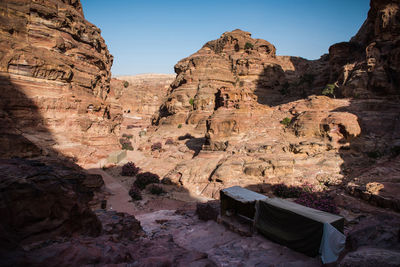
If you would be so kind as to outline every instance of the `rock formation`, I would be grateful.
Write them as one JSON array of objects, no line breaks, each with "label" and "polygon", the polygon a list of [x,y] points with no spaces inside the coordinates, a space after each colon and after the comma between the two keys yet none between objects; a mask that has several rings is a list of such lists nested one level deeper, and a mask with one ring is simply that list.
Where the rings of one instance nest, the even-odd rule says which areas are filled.
[{"label": "rock formation", "polygon": [[113,78],[111,81],[111,87],[115,92],[115,101],[122,106],[124,113],[124,122],[125,126],[131,125],[137,128],[145,128],[151,125],[151,117],[158,111],[159,107],[163,102],[170,84],[174,81],[175,75],[173,74],[139,74],[141,75],[129,76],[121,76],[117,78]]},{"label": "rock formation", "polygon": [[159,106],[163,103],[167,90],[175,78],[175,74],[140,74],[142,75],[128,76],[121,76],[116,79],[111,79],[111,86],[117,93],[118,102],[123,108],[125,115],[128,115],[138,117],[148,126],[151,121],[151,117],[158,111]]},{"label": "rock formation", "polygon": [[121,120],[121,112],[120,107],[108,104],[107,98],[110,88],[110,70],[113,60],[97,27],[85,20],[80,2],[72,0],[32,1],[19,1],[8,0],[0,2],[0,85],[2,89],[2,96],[0,101],[1,143],[1,157],[22,156],[33,156],[43,154],[62,154],[80,161],[94,161],[106,151],[118,148],[117,134]]},{"label": "rock formation", "polygon": [[123,110],[123,121],[121,125],[120,137],[120,141],[122,148],[129,149],[134,149],[134,145],[136,148],[142,136],[146,133],[147,129],[151,126],[152,118],[158,110],[160,105],[165,101],[165,97],[170,84],[176,76],[172,74],[139,74],[141,75],[127,76],[119,76],[121,77],[111,79],[111,89],[109,97],[109,101],[117,106],[121,106]]},{"label": "rock formation", "polygon": [[101,223],[87,205],[93,196],[93,189],[99,189],[103,184],[103,179],[98,183],[87,184],[91,179],[81,171],[58,164],[45,164],[39,161],[16,159],[9,160],[0,160],[0,190],[1,194],[0,201],[0,251],[17,249],[20,245],[24,245],[60,236],[69,236],[80,234],[95,236],[99,235],[102,230]]},{"label": "rock formation", "polygon": [[251,34],[240,30],[235,30],[223,34],[219,39],[206,43],[200,50],[191,56],[180,61],[175,66],[177,77],[170,87],[167,101],[161,106],[159,117],[154,120],[155,124],[174,124],[183,123],[194,124],[205,128],[205,120],[222,106],[238,109],[246,109],[257,106],[257,101],[262,104],[272,104],[281,102],[289,89],[289,83],[298,80],[309,68],[309,64],[306,59],[283,56],[276,56],[274,46],[265,40],[251,38]]},{"label": "rock formation", "polygon": [[[335,201],[346,220],[347,250],[339,265],[348,266],[369,264],[395,266],[399,263],[400,157],[399,57],[400,49],[399,0],[372,0],[367,20],[351,41],[332,45],[328,54],[314,61],[288,56],[277,56],[275,47],[265,40],[253,39],[250,33],[239,30],[224,33],[219,39],[206,43],[198,52],[176,64],[176,78],[167,89],[171,77],[144,76],[109,80],[112,61],[98,28],[85,20],[79,0],[20,1],[8,0],[0,2],[0,84],[3,93],[0,102],[0,150],[0,184],[0,265],[12,266],[41,265],[74,266],[100,264],[206,266],[268,262],[272,264],[317,265],[317,260],[288,254],[283,247],[253,238],[226,237],[224,228],[211,221],[200,223],[193,210],[174,210],[172,196],[184,198],[185,193],[197,200],[198,195],[217,198],[220,189],[238,184],[264,193],[271,193],[272,184],[302,186],[305,182],[326,193]],[[171,199],[162,197],[144,201],[135,207],[144,213],[136,214],[144,226],[132,215],[101,210],[91,211],[90,206],[100,198],[93,199],[105,183],[99,174],[88,174],[66,158],[72,158],[84,163],[95,161],[108,151],[119,146],[116,137],[123,118],[126,134],[139,136],[157,108],[159,112],[153,118],[154,125],[135,142],[140,151],[133,151],[137,165],[145,171],[153,171],[163,177],[163,187],[171,189]],[[103,173],[111,186],[123,189],[112,177],[97,168],[93,173]],[[217,217],[216,206],[205,218],[200,204],[197,212],[205,219]],[[56,156],[32,160],[11,157],[34,157],[43,155]],[[134,204],[113,199],[120,205]]]},{"label": "rock formation", "polygon": [[[322,189],[344,185],[350,193],[361,196],[378,205],[398,210],[399,205],[397,168],[400,126],[398,100],[400,92],[398,80],[400,76],[398,64],[399,38],[399,1],[372,1],[368,18],[358,33],[350,42],[335,44],[329,49],[329,53],[314,61],[284,56],[276,56],[274,46],[266,41],[251,38],[250,33],[239,30],[224,33],[219,39],[209,42],[193,55],[180,61],[175,67],[177,78],[171,85],[165,102],[160,108],[159,115],[154,122],[159,128],[174,127],[180,123],[190,125],[203,131],[206,139],[201,152],[193,159],[181,162],[165,177],[195,192],[207,196],[218,197],[219,189],[234,185],[249,186],[262,191],[267,190],[269,185],[279,183],[298,185],[308,182]],[[379,177],[371,174],[376,172],[388,174]],[[388,166],[384,171],[381,166]]]}]

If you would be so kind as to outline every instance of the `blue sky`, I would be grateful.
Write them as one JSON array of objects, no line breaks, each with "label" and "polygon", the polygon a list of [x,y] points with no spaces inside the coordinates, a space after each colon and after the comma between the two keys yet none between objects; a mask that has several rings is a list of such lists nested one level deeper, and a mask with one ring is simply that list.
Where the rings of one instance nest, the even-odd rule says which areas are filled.
[{"label": "blue sky", "polygon": [[114,59],[112,70],[113,75],[130,75],[142,73],[174,73],[173,67],[179,60],[192,54],[198,50],[208,41],[216,39],[224,32],[233,30],[238,28],[252,33],[252,37],[264,39],[275,45],[278,55],[300,56],[309,59],[316,59],[328,51],[329,46],[338,42],[347,41],[355,35],[366,18],[369,7],[369,0],[217,0],[187,1],[161,0],[81,0],[86,19],[97,26],[102,30],[102,35]]}]

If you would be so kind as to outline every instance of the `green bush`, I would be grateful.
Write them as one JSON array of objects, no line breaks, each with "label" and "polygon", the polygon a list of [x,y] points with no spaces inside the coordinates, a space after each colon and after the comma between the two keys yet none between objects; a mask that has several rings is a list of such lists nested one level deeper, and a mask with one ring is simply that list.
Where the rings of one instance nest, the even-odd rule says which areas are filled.
[{"label": "green bush", "polygon": [[182,124],[178,124],[177,128],[178,126],[178,128],[182,128]]},{"label": "green bush", "polygon": [[124,142],[126,143],[122,143],[122,149],[124,150],[128,150],[133,151],[134,149],[131,143],[132,142]]},{"label": "green bush", "polygon": [[193,106],[194,104],[194,99],[192,97],[189,101],[189,104]]},{"label": "green bush", "polygon": [[286,126],[286,127],[290,125],[289,124],[291,123],[291,118],[285,117],[280,123]]},{"label": "green bush", "polygon": [[335,99],[335,90],[336,86],[333,84],[327,84],[323,90],[322,91],[322,95],[329,96],[333,96]]},{"label": "green bush", "polygon": [[124,81],[123,85],[126,89],[129,85],[129,82],[128,81]]},{"label": "green bush", "polygon": [[248,42],[247,41],[244,48],[247,50],[249,49],[253,49],[254,46],[252,46],[254,45]]}]

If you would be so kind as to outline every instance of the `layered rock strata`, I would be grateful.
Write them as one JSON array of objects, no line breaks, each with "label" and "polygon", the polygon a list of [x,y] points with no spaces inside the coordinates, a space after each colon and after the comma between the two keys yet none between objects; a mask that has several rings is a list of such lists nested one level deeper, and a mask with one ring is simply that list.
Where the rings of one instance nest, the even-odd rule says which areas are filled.
[{"label": "layered rock strata", "polygon": [[275,47],[265,40],[252,38],[250,33],[239,30],[223,33],[219,39],[207,43],[198,52],[178,62],[175,66],[176,78],[170,87],[167,101],[161,106],[159,116],[154,120],[154,124],[175,124],[182,123],[193,124],[205,128],[207,118],[221,107],[228,107],[236,109],[244,109],[258,106],[257,102],[263,104],[272,104],[282,102],[290,87],[289,83],[296,81],[310,68],[310,63],[306,60],[298,57],[276,56]]},{"label": "layered rock strata", "polygon": [[396,175],[400,137],[397,130],[400,126],[398,101],[400,92],[397,77],[400,77],[397,58],[399,49],[398,34],[399,1],[371,1],[371,8],[366,21],[358,33],[350,42],[332,45],[328,54],[315,61],[310,61],[300,58],[276,56],[274,46],[266,41],[251,38],[249,33],[239,30],[224,33],[219,39],[207,43],[196,53],[178,63],[175,67],[177,78],[172,84],[165,103],[161,106],[158,118],[154,121],[160,129],[185,124],[192,125],[198,130],[203,130],[206,139],[201,152],[193,159],[179,163],[166,177],[197,193],[218,198],[219,189],[234,185],[248,186],[262,191],[267,190],[271,184],[282,183],[293,185],[300,185],[307,182],[322,190],[344,186],[348,192],[364,198],[375,204],[397,210],[400,202],[397,188],[400,181]]},{"label": "layered rock strata", "polygon": [[80,2],[67,0],[37,1],[19,1],[8,0],[0,2],[0,85],[2,89],[2,96],[0,101],[1,113],[1,157],[20,156],[32,156],[40,154],[62,154],[83,162],[96,159],[107,151],[118,148],[118,143],[115,135],[118,131],[121,120],[121,108],[111,104],[106,100],[110,89],[110,70],[113,58],[108,51],[99,29],[84,18]]},{"label": "layered rock strata", "polygon": [[161,104],[165,101],[166,94],[170,85],[174,80],[176,75],[172,74],[139,74],[141,75],[127,76],[120,76],[111,80],[111,87],[114,92],[115,90],[115,98],[117,103],[122,106],[124,113],[124,120],[125,124],[132,125],[139,128],[145,128],[151,125],[151,120],[153,116],[158,110]]}]

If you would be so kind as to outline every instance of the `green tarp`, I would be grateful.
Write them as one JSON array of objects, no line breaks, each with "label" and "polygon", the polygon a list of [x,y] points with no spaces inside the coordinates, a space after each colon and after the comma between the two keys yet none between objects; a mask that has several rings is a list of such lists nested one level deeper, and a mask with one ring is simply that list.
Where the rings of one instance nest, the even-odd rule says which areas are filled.
[{"label": "green tarp", "polygon": [[324,224],[329,224],[338,230],[343,234],[344,221],[343,217],[303,206],[296,203],[277,198],[267,198],[256,202],[256,208],[255,225],[258,231],[270,239],[281,244],[310,256],[314,256],[318,255],[320,251],[320,247],[324,231]]},{"label": "green tarp", "polygon": [[233,210],[235,214],[241,215],[253,220],[255,216],[255,209],[256,201],[266,199],[267,197],[263,195],[241,187],[239,186],[232,186],[234,187],[227,188],[220,191],[221,213],[222,216],[226,215],[226,211]]}]

